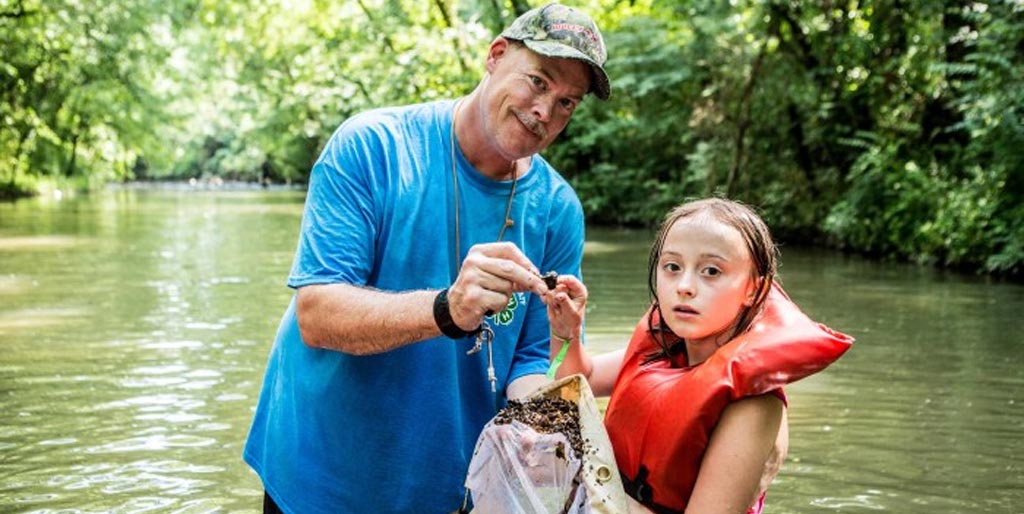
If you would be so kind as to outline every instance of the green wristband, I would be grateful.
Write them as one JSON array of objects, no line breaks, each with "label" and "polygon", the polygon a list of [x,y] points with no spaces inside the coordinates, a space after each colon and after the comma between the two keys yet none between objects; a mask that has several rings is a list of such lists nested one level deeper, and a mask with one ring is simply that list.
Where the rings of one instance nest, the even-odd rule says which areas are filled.
[{"label": "green wristband", "polygon": [[555,336],[556,339],[560,339],[562,342],[562,347],[555,358],[550,365],[546,375],[548,379],[554,379],[557,370],[562,363],[566,355],[572,340],[571,338],[563,338]]}]

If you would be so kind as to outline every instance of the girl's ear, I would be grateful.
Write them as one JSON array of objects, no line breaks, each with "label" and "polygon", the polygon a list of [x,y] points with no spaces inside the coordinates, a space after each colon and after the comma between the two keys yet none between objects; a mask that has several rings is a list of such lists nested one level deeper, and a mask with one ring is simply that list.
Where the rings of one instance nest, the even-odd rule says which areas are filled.
[{"label": "girl's ear", "polygon": [[759,277],[750,282],[748,286],[748,291],[743,305],[747,307],[752,307],[757,298],[759,297],[761,292],[767,286],[767,281],[765,277]]}]

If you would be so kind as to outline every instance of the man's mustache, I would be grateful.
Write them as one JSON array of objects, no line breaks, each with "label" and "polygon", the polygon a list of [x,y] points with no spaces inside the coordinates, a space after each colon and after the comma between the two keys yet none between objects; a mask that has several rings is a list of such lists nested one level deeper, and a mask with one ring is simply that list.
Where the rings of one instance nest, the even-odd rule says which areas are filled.
[{"label": "man's mustache", "polygon": [[512,111],[521,122],[534,134],[541,139],[547,139],[547,131],[543,124],[533,117],[517,109],[513,109]]}]

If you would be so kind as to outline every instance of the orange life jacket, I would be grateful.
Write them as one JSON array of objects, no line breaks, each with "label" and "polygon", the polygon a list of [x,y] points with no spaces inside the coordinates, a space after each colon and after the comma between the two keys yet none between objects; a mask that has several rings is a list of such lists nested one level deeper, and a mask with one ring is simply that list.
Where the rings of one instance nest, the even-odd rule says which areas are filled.
[{"label": "orange life jacket", "polygon": [[649,327],[646,314],[639,322],[631,339],[606,412],[605,423],[628,494],[658,513],[682,513],[688,504],[708,441],[725,407],[731,402],[744,397],[763,394],[824,369],[849,349],[854,339],[811,320],[793,303],[779,286],[775,285],[766,300],[763,309],[746,331],[719,348],[704,362],[688,367],[684,354],[643,364],[648,356],[660,349]]}]

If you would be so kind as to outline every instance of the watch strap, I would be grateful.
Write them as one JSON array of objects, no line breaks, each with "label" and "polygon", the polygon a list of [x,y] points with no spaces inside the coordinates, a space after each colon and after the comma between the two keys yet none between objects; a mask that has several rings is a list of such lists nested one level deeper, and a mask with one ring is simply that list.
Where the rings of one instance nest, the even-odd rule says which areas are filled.
[{"label": "watch strap", "polygon": [[471,336],[475,336],[481,332],[482,325],[471,331],[466,331],[456,325],[451,316],[451,311],[447,296],[448,290],[447,288],[440,291],[435,297],[433,304],[433,314],[435,322],[443,334],[448,337],[454,339],[460,339]]}]

